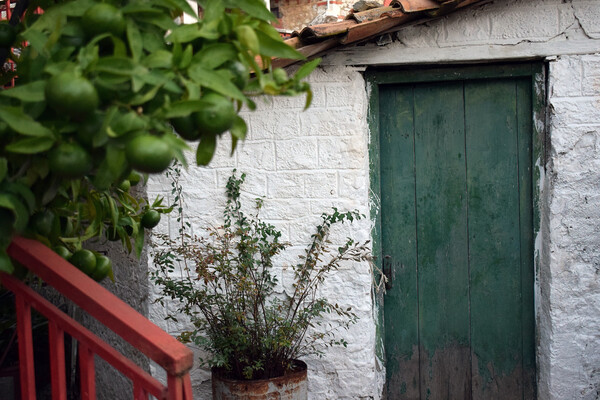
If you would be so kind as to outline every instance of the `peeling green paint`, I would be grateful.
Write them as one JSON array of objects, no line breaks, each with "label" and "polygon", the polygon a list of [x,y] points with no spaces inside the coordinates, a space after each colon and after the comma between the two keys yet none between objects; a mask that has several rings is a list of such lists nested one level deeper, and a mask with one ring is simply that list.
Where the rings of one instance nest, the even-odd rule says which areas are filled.
[{"label": "peeling green paint", "polygon": [[[371,191],[379,206],[372,210],[374,247],[381,268],[383,255],[394,271],[393,288],[385,295],[385,314],[378,299],[378,335],[385,333],[388,398],[402,394],[404,398],[428,398],[437,381],[444,379],[435,363],[462,362],[469,373],[459,371],[449,375],[455,381],[468,381],[468,390],[460,383],[453,382],[456,393],[467,390],[477,398],[486,398],[484,394],[491,382],[502,382],[508,388],[518,381],[523,385],[518,398],[533,398],[535,379],[535,325],[533,305],[534,234],[539,230],[539,192],[541,140],[538,124],[532,124],[532,118],[540,115],[544,97],[539,95],[540,64],[531,64],[417,71],[369,72],[367,77],[371,93],[369,120],[370,131]],[[494,136],[494,126],[503,125],[510,136],[509,142]],[[507,173],[511,177],[503,190],[493,187]],[[506,327],[498,331],[495,321],[504,317]],[[483,105],[490,91],[495,91],[490,104]],[[490,157],[504,167],[490,168]],[[506,298],[502,294],[513,291],[520,295]],[[481,137],[481,129],[487,127],[487,137]],[[512,272],[498,272],[508,266]]]}]

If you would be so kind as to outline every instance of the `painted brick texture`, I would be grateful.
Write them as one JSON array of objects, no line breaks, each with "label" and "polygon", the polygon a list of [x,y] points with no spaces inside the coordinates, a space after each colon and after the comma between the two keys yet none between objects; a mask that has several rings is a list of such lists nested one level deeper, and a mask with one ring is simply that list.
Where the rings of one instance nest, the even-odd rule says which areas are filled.
[{"label": "painted brick texture", "polygon": [[548,301],[551,306],[543,316],[550,319],[554,334],[550,344],[544,344],[547,348],[542,359],[545,364],[547,384],[540,387],[542,398],[555,399],[571,398],[584,399],[595,399],[600,391],[600,372],[597,367],[600,363],[600,285],[598,277],[600,273],[600,248],[597,241],[600,236],[600,135],[600,54],[562,57],[550,64],[550,87],[549,100],[550,118],[549,131],[551,146],[548,174],[548,206],[549,218],[547,279],[552,282],[548,285]]},{"label": "painted brick texture", "polygon": [[[189,215],[195,231],[219,219],[224,184],[234,166],[248,174],[247,199],[265,196],[264,216],[281,229],[287,239],[298,245],[293,251],[300,252],[321,212],[331,206],[346,209],[356,208],[369,215],[369,183],[367,109],[367,93],[360,69],[340,65],[468,63],[486,61],[515,61],[548,56],[548,102],[546,127],[548,154],[542,179],[540,212],[542,231],[536,242],[536,257],[540,259],[536,292],[538,347],[538,398],[543,400],[596,399],[600,390],[600,247],[600,27],[600,2],[595,0],[497,0],[426,23],[402,29],[393,44],[383,47],[369,45],[333,52],[324,59],[327,66],[314,72],[311,77],[315,97],[312,108],[303,112],[303,98],[285,98],[260,102],[258,112],[244,114],[250,126],[249,137],[230,158],[228,141],[220,144],[219,153],[209,168],[191,168],[183,176]],[[384,371],[377,367],[370,271],[368,265],[347,265],[323,291],[340,302],[355,307],[361,319],[345,336],[350,347],[330,349],[322,359],[309,359],[310,399],[379,399]],[[198,399],[207,399],[208,373],[197,369],[194,387]],[[159,194],[171,196],[168,181],[153,177],[148,187],[149,197]],[[364,221],[349,231],[339,232],[341,238],[350,235],[362,240],[369,238],[371,223]],[[183,326],[162,321],[164,311],[151,305],[150,316],[172,333],[181,330]],[[160,231],[177,233],[176,221],[168,220],[161,225]],[[289,282],[283,267],[280,272],[283,292]],[[282,258],[282,265],[294,260]]]},{"label": "painted brick texture", "polygon": [[[304,98],[287,98],[259,101],[258,111],[245,114],[250,128],[247,140],[241,143],[233,156],[229,155],[230,144],[228,140],[220,141],[218,153],[209,168],[190,168],[181,176],[185,192],[186,212],[195,234],[201,233],[204,226],[219,224],[223,204],[225,183],[233,168],[248,174],[243,197],[250,203],[257,195],[265,198],[261,217],[277,226],[283,232],[283,238],[294,244],[289,255],[281,258],[278,272],[281,292],[290,289],[292,275],[286,266],[294,262],[308,242],[321,213],[335,207],[341,210],[357,209],[365,215],[369,215],[368,141],[366,120],[367,100],[364,81],[361,73],[352,68],[341,67],[315,73],[311,78],[315,90],[313,106],[304,112]],[[309,365],[309,390],[311,399],[369,398],[379,392],[375,356],[375,325],[373,319],[371,289],[372,278],[369,265],[348,263],[322,287],[322,293],[342,306],[352,307],[360,318],[359,322],[339,335],[349,342],[348,348],[338,347],[327,349],[324,358],[314,357],[306,360]],[[367,219],[349,226],[336,227],[331,234],[334,242],[341,243],[349,236],[362,241],[369,239],[371,224]],[[185,323],[163,322],[165,310],[152,305],[150,316],[169,332],[176,333],[184,329]],[[206,371],[197,371],[194,388],[197,399],[208,399],[209,376]],[[170,184],[166,179],[153,177],[148,186],[149,198],[157,195],[170,196]],[[177,233],[177,222],[171,218],[161,223],[159,231]]]}]

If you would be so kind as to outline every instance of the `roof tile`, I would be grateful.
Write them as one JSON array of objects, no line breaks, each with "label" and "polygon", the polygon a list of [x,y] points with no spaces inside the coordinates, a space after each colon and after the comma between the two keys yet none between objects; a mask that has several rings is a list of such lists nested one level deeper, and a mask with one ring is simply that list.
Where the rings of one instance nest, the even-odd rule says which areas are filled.
[{"label": "roof tile", "polygon": [[[316,25],[306,27],[299,32],[294,32],[291,39],[284,41],[308,57],[313,56],[331,48],[367,40],[400,27],[413,20],[437,18],[453,11],[473,4],[487,2],[491,0],[385,0],[383,7],[372,8],[368,10],[349,14],[343,21]],[[291,60],[275,60],[274,63],[279,66],[285,66],[296,62]]]}]

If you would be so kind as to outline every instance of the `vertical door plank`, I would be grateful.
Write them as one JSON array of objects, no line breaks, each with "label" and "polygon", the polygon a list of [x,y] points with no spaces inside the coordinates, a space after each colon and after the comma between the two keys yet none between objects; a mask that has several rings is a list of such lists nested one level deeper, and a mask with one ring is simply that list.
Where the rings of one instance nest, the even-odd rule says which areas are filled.
[{"label": "vertical door plank", "polygon": [[380,89],[380,103],[381,193],[382,247],[383,265],[392,269],[392,287],[386,292],[384,321],[386,332],[385,339],[388,392],[388,398],[419,399],[418,309],[417,264],[416,258],[417,246],[415,235],[416,228],[414,199],[413,114],[413,87],[409,86],[385,86]]},{"label": "vertical door plank", "polygon": [[521,399],[522,355],[521,267],[518,155],[516,100],[516,85],[514,80],[493,80],[489,81],[474,81],[465,84],[465,116],[468,172],[469,220],[469,246],[470,268],[472,365],[473,377],[473,399],[497,400]]},{"label": "vertical door plank", "polygon": [[519,192],[521,263],[522,323],[523,357],[523,400],[535,399],[535,366],[535,345],[534,284],[534,268],[533,208],[532,201],[533,197],[532,174],[533,163],[532,122],[532,94],[531,79],[522,79],[517,81],[517,107],[519,159],[518,163],[519,177]]},{"label": "vertical door plank", "polygon": [[467,212],[463,88],[463,82],[446,82],[420,85],[415,92],[415,149],[416,171],[417,234],[418,252],[419,322],[421,357],[420,361],[421,399],[467,399],[470,393],[469,301],[468,290]]}]

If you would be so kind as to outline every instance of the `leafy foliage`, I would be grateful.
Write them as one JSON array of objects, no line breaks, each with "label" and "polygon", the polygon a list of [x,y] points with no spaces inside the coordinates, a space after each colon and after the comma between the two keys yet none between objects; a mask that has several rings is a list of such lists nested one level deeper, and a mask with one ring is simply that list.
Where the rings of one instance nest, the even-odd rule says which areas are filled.
[{"label": "leafy foliage", "polygon": [[[142,173],[160,173],[175,159],[186,165],[184,151],[189,148],[191,138],[196,147],[198,164],[209,164],[219,137],[228,130],[235,145],[246,136],[247,126],[238,113],[242,106],[255,107],[252,97],[259,94],[288,95],[307,93],[307,106],[310,101],[310,88],[302,79],[317,65],[318,60],[305,64],[295,76],[275,79],[270,57],[303,58],[301,54],[285,44],[270,23],[274,18],[261,0],[197,0],[204,13],[195,23],[180,26],[174,21],[184,13],[195,15],[187,0],[113,0],[103,3],[92,0],[32,0],[16,30],[17,34],[9,56],[16,65],[18,75],[16,87],[0,91],[0,259],[7,260],[4,252],[14,234],[23,234],[37,239],[53,247],[67,247],[67,254],[80,250],[84,241],[94,238],[120,240],[129,251],[141,252],[144,238],[140,220],[150,208],[164,214],[171,210],[159,197],[151,204],[129,188],[140,178],[131,175],[132,169]],[[208,131],[203,124],[202,114],[208,109],[216,109],[210,120],[221,122]],[[5,71],[0,77],[0,84],[7,84],[16,75]],[[11,272],[13,268],[10,262],[1,262],[0,271]],[[38,214],[46,216],[43,230],[36,223]],[[183,128],[174,128],[176,118]],[[44,14],[35,14],[39,6]]]},{"label": "leafy foliage", "polygon": [[[311,242],[297,264],[293,266],[294,280],[291,295],[275,293],[276,278],[274,274],[275,258],[289,245],[280,241],[281,233],[273,226],[260,220],[257,216],[263,202],[257,200],[257,215],[246,215],[242,210],[239,191],[246,175],[237,178],[234,171],[227,184],[227,202],[224,211],[224,226],[217,228],[208,228],[206,237],[191,236],[187,232],[188,225],[182,223],[178,240],[163,236],[154,244],[154,261],[157,267],[151,278],[162,290],[161,304],[167,299],[175,300],[180,314],[190,318],[194,328],[179,335],[182,342],[193,342],[209,351],[213,357],[205,361],[208,365],[223,368],[229,376],[239,379],[258,379],[279,376],[291,368],[293,360],[307,354],[322,354],[323,347],[335,344],[347,345],[345,341],[335,337],[336,329],[354,324],[357,318],[350,308],[343,308],[318,294],[320,286],[331,273],[335,272],[343,261],[370,261],[370,251],[366,243],[361,244],[349,239],[341,246],[333,249],[327,239],[332,225],[363,218],[357,211],[340,213],[335,207],[331,213],[324,213]],[[337,323],[323,325],[322,316],[332,313],[337,315]],[[178,314],[170,314],[167,318],[176,319]],[[174,192],[180,194],[175,184]]]}]

